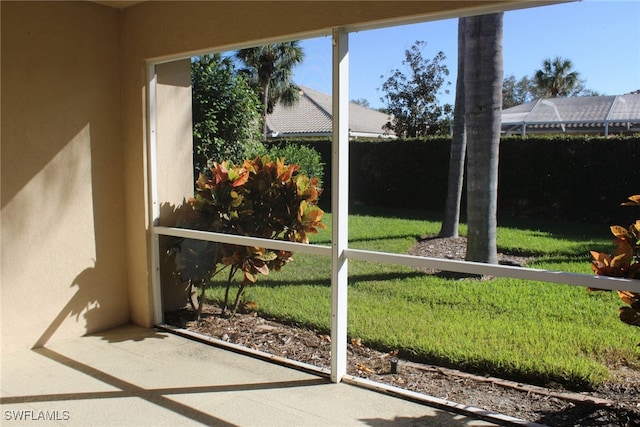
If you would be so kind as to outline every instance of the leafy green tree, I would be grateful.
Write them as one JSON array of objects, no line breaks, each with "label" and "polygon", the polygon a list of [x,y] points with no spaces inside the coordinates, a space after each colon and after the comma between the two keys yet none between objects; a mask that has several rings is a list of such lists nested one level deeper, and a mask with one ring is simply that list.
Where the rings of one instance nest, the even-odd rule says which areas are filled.
[{"label": "leafy green tree", "polygon": [[395,118],[387,127],[392,130],[400,137],[417,137],[426,135],[443,134],[449,134],[449,121],[446,116],[451,113],[452,108],[450,104],[441,105],[438,100],[438,95],[449,92],[443,88],[451,83],[444,80],[449,74],[449,70],[443,62],[447,58],[441,50],[430,60],[422,55],[426,45],[425,41],[416,41],[410,49],[405,51],[405,59],[402,63],[407,69],[407,76],[401,69],[395,69],[384,81],[380,90],[386,95],[380,99],[387,105],[386,111]]},{"label": "leafy green tree", "polygon": [[503,81],[503,88],[502,92],[503,102],[503,108],[508,108],[529,102],[536,98],[542,97],[534,83],[529,77],[524,76],[518,80],[514,75],[508,75]]},{"label": "leafy green tree", "polygon": [[538,89],[544,93],[548,97],[559,97],[570,96],[579,81],[579,73],[572,70],[573,66],[572,61],[559,57],[552,59],[548,58],[543,61],[542,69],[537,70],[534,75],[534,81]]},{"label": "leafy green tree", "polygon": [[194,160],[193,158],[195,176],[207,172],[213,163],[225,161],[240,162],[246,157],[252,156],[261,144],[260,127],[260,101],[243,76],[236,75],[232,59],[218,54],[211,54],[192,59],[191,67]]},{"label": "leafy green tree", "polygon": [[468,227],[466,260],[497,264],[496,226],[497,222],[498,161],[501,124],[503,65],[502,45],[503,27],[503,13],[467,17],[465,23],[464,76],[465,98],[465,121],[467,136],[467,221]]},{"label": "leafy green tree", "polygon": [[250,48],[242,49],[236,52],[236,57],[246,66],[241,71],[259,95],[262,103],[263,135],[263,140],[266,140],[267,134],[266,115],[272,112],[277,102],[281,101],[285,105],[292,105],[298,101],[300,89],[292,82],[293,68],[304,60],[304,52],[298,41],[271,44]]}]

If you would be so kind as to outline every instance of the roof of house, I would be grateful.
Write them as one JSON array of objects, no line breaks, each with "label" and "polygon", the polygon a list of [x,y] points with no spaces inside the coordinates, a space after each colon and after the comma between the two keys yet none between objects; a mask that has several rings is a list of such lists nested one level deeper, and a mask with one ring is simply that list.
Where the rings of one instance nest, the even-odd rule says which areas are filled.
[{"label": "roof of house", "polygon": [[609,96],[575,97],[539,99],[517,106],[503,110],[502,117],[502,130],[507,133],[534,132],[602,132],[606,134],[610,132],[640,132],[640,93],[636,92],[623,95]]},{"label": "roof of house", "polygon": [[[269,137],[314,136],[327,136],[332,134],[332,96],[309,88],[300,86],[301,94],[299,101],[292,106],[285,106],[279,103],[274,107],[273,112],[266,117]],[[387,138],[395,136],[393,132],[382,128],[392,119],[390,115],[350,102],[349,107],[349,128],[350,136],[359,137],[376,137]]]}]

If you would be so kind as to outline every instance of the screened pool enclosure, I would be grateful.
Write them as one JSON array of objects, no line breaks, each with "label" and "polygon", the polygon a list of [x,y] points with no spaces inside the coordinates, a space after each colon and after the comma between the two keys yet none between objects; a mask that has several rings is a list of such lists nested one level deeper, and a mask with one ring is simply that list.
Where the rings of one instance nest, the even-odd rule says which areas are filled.
[{"label": "screened pool enclosure", "polygon": [[623,95],[557,98],[539,99],[504,110],[502,116],[502,132],[508,135],[515,134],[524,135],[534,133],[594,133],[606,135],[623,133],[627,134],[640,132],[640,92]]}]

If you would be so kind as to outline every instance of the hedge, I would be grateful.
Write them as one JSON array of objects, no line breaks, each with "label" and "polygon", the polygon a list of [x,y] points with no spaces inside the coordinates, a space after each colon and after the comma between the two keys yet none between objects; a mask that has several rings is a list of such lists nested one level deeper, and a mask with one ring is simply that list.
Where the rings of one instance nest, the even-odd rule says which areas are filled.
[{"label": "hedge", "polygon": [[[500,151],[498,205],[499,215],[538,218],[554,218],[593,223],[629,223],[638,214],[618,205],[629,196],[640,193],[640,135],[629,136],[599,137],[579,135],[506,137],[501,140]],[[438,138],[403,140],[350,140],[350,203],[361,205],[442,211],[446,199],[450,138]],[[330,203],[331,183],[331,144],[330,140],[309,139],[290,141],[312,147],[320,153],[325,167],[322,203],[326,208]]]}]

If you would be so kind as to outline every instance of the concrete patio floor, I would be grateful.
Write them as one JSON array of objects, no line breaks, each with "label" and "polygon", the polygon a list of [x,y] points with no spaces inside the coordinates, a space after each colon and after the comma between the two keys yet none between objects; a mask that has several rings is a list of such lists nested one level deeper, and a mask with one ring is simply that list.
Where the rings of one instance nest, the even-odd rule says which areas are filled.
[{"label": "concrete patio floor", "polygon": [[377,426],[490,426],[494,424],[347,384],[332,384],[325,378],[223,349],[210,346],[165,332],[133,326],[125,326],[102,333],[33,350],[3,355],[1,362],[0,402],[2,410],[0,425],[5,426],[17,425],[114,426],[173,426],[196,425],[225,426]]}]

